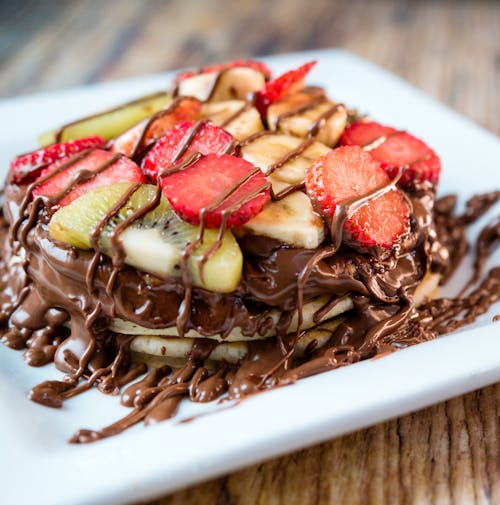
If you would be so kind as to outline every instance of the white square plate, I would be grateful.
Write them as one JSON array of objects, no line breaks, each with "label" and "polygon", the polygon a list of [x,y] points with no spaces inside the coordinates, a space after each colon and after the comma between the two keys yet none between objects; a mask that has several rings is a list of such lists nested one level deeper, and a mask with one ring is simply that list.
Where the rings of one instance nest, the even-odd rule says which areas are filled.
[{"label": "white square plate", "polygon": [[[138,426],[119,436],[88,445],[70,445],[65,442],[78,427],[99,428],[129,410],[119,406],[119,399],[93,391],[67,402],[62,410],[53,410],[32,403],[25,397],[30,388],[43,379],[61,376],[51,364],[38,370],[24,365],[20,354],[0,344],[0,478],[3,503],[51,505],[110,505],[147,499],[255,462],[333,437],[492,383],[500,379],[500,351],[499,326],[492,322],[493,315],[500,312],[498,305],[473,326],[449,336],[404,350],[380,359],[365,362],[303,380],[296,384],[253,397],[234,407],[181,424],[173,420],[148,428]],[[381,121],[410,130],[433,146],[442,158],[444,167],[440,193],[455,192],[463,198],[499,187],[500,143],[494,136],[472,124],[392,75],[346,52],[335,49],[271,57],[267,61],[278,72],[317,57],[319,61],[308,82],[323,84],[333,96],[370,114]],[[171,75],[156,75],[0,102],[0,165],[5,173],[12,155],[35,148],[36,137],[40,132],[91,111],[162,88],[170,81]],[[210,409],[220,409],[220,405],[194,405],[184,401],[177,419]],[[455,277],[448,291],[452,293],[462,284],[471,267],[467,260]],[[500,264],[498,254],[489,263]],[[480,223],[471,230],[473,238]]]}]

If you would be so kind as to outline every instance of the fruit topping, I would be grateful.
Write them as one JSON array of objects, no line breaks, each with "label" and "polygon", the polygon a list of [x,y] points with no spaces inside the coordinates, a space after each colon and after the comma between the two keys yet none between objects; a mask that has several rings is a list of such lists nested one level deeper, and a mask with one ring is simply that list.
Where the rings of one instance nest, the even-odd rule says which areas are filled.
[{"label": "fruit topping", "polygon": [[253,69],[263,74],[268,80],[271,76],[271,71],[265,63],[252,60],[235,60],[230,62],[203,67],[197,71],[186,71],[177,75],[176,80],[176,84],[183,80],[193,77],[200,74],[213,73],[220,72],[232,68],[237,68],[241,67]]},{"label": "fruit topping", "polygon": [[344,132],[341,138],[341,143],[344,145],[357,145],[362,147],[368,151],[376,147],[377,143],[384,141],[386,137],[398,131],[394,127],[385,126],[375,122],[366,122],[362,121],[351,124]]},{"label": "fruit topping", "polygon": [[35,151],[18,156],[11,163],[10,168],[12,176],[12,180],[16,183],[22,183],[31,182],[36,179],[43,169],[48,165],[58,160],[78,153],[87,149],[102,147],[105,143],[104,139],[97,136],[93,136],[63,143],[51,145]]},{"label": "fruit topping", "polygon": [[158,174],[167,169],[171,165],[179,162],[190,154],[198,152],[202,154],[222,154],[232,150],[234,146],[234,140],[232,136],[223,129],[205,121],[195,122],[187,121],[179,124],[163,136],[150,151],[144,160],[142,166],[144,172],[152,181],[156,181]]},{"label": "fruit topping", "polygon": [[386,187],[390,184],[390,178],[371,155],[358,146],[344,146],[336,149],[323,156],[308,170],[306,178],[306,190],[313,202],[330,221],[335,219],[339,210],[337,206],[342,205],[347,212],[347,217],[343,226],[343,234],[350,244],[363,250],[375,246],[387,249],[393,246],[401,236],[409,231],[410,208],[400,189],[390,189],[380,195],[375,194],[376,190]]},{"label": "fruit topping", "polygon": [[307,87],[297,92],[286,94],[284,97],[273,103],[267,109],[267,123],[270,130],[305,138],[313,137],[329,146],[336,146],[346,126],[348,114],[344,105],[335,103],[328,99],[323,90],[313,87]]},{"label": "fruit topping", "polygon": [[141,183],[145,181],[144,176],[137,164],[122,155],[99,149],[84,151],[72,157],[59,160],[43,170],[33,191],[34,197],[43,196],[48,197],[60,206],[66,206],[80,196],[95,188],[119,182]]},{"label": "fruit topping", "polygon": [[295,92],[304,87],[304,79],[312,68],[317,62],[314,60],[304,64],[296,69],[291,70],[266,83],[263,89],[256,92],[255,99],[255,103],[257,108],[263,117],[265,117],[267,109],[270,105],[289,93]]},{"label": "fruit topping", "polygon": [[43,134],[39,137],[40,144],[44,146],[56,142],[66,141],[96,135],[108,140],[120,134],[132,126],[162,109],[172,100],[169,94],[165,92],[161,92],[146,96],[133,101],[88,117],[82,118],[68,124],[56,131],[50,131]]},{"label": "fruit topping", "polygon": [[186,167],[178,169],[174,166],[159,175],[161,179],[161,186],[165,195],[178,215],[187,221],[194,224],[202,224],[208,228],[217,228],[223,225],[230,227],[240,226],[259,213],[270,198],[270,186],[261,170],[241,158],[229,155],[208,154],[200,157]]},{"label": "fruit topping", "polygon": [[262,170],[268,176],[268,180],[272,183],[274,192],[277,193],[290,185],[303,183],[307,169],[319,158],[330,150],[327,146],[311,139],[307,143],[302,139],[290,135],[276,134],[266,134],[241,147],[242,157]]},{"label": "fruit topping", "polygon": [[266,78],[264,74],[260,71],[250,67],[237,66],[235,67],[229,67],[220,72],[197,73],[190,77],[187,77],[177,82],[176,93],[179,96],[187,96],[194,97],[204,102],[216,102],[235,99],[242,100],[247,99],[248,95],[261,89],[265,86]]},{"label": "fruit topping", "polygon": [[246,101],[240,100],[228,100],[220,102],[208,102],[202,105],[202,115],[214,124],[223,128],[229,133],[239,140],[243,140],[264,129],[260,115],[256,108]]},{"label": "fruit topping", "polygon": [[315,249],[322,243],[325,237],[323,221],[313,210],[310,200],[306,194],[300,191],[295,191],[284,198],[271,202],[258,214],[234,232],[243,235],[248,233],[272,238],[296,248]]},{"label": "fruit topping", "polygon": [[419,139],[406,132],[372,122],[361,122],[353,124],[345,130],[341,140],[342,145],[358,145],[369,151],[373,158],[380,162],[381,166],[392,179],[396,176],[400,168],[405,169],[399,184],[405,187],[415,183],[427,181],[433,184],[438,184],[441,167],[440,159],[432,149]]},{"label": "fruit topping", "polygon": [[146,147],[170,130],[177,124],[184,121],[195,120],[200,118],[201,104],[197,99],[188,97],[182,97],[176,100],[165,109],[158,112],[134,126],[120,135],[112,141],[111,148],[112,152],[119,152],[130,157],[142,152]]},{"label": "fruit topping", "polygon": [[[125,194],[133,189],[131,183],[117,183],[109,186],[93,189],[54,213],[48,226],[51,238],[81,249],[92,249],[92,235],[102,226],[102,230],[96,238],[99,250],[112,257],[117,251],[117,247],[122,249],[124,254],[123,261],[127,264],[144,271],[162,277],[180,277],[182,273],[180,264],[182,255],[187,246],[195,242],[199,228],[183,221],[175,214],[165,197],[161,196],[158,205],[155,204],[157,190],[156,186],[146,184],[140,186],[127,199]],[[242,253],[233,235],[229,230],[225,231],[219,244],[217,230],[205,230],[202,244],[195,248],[188,257],[186,264],[194,285],[213,291],[224,292],[233,291],[240,282],[242,269]],[[117,207],[122,200],[124,205]],[[218,243],[220,248],[214,248]]]}]

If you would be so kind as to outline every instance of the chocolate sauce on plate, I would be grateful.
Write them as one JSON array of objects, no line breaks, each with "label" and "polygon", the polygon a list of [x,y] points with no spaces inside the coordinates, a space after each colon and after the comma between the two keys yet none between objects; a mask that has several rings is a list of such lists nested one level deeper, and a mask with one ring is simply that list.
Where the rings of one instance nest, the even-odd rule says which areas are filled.
[{"label": "chocolate sauce on plate", "polygon": [[[264,390],[293,383],[298,379],[370,358],[434,338],[473,322],[500,298],[500,267],[494,267],[485,273],[486,261],[500,237],[498,220],[484,227],[475,246],[475,270],[461,297],[436,299],[416,307],[412,295],[426,274],[440,272],[445,280],[455,271],[468,247],[464,234],[466,227],[485,213],[500,197],[500,190],[470,199],[462,216],[454,214],[455,198],[450,196],[436,201],[433,188],[423,183],[405,193],[411,216],[411,226],[392,251],[355,251],[343,238],[344,221],[361,206],[394,188],[400,176],[365,197],[339,205],[325,242],[315,250],[292,248],[273,239],[248,235],[238,239],[244,254],[243,280],[233,293],[212,292],[193,286],[186,262],[203,240],[206,214],[222,206],[260,169],[255,168],[202,212],[197,238],[185,248],[181,258],[181,277],[159,278],[127,266],[119,234],[160,204],[161,192],[159,184],[154,198],[128,216],[112,231],[110,258],[99,249],[100,234],[127,203],[139,186],[132,185],[98,223],[90,238],[92,251],[77,250],[50,239],[46,226],[55,207],[78,184],[109,168],[122,156],[118,154],[92,172],[81,170],[55,198],[33,197],[35,188],[61,171],[82,161],[90,152],[83,151],[27,187],[7,182],[0,225],[0,239],[3,248],[0,260],[0,306],[1,340],[14,349],[25,349],[25,361],[35,367],[54,361],[56,367],[68,375],[62,381],[47,381],[31,389],[30,399],[51,407],[61,407],[64,401],[95,386],[106,394],[116,394],[127,384],[120,401],[132,409],[127,416],[100,430],[79,430],[70,441],[74,443],[90,442],[114,435],[141,421],[149,425],[172,417],[184,396],[195,402],[208,402],[225,395],[235,401]],[[109,331],[110,319],[116,317],[153,329],[175,327],[180,338],[192,329],[207,338],[197,338],[183,366],[175,368],[168,366],[146,372],[146,366],[132,362],[130,348],[132,337]],[[334,330],[320,329],[328,339],[324,346],[312,339],[301,358],[294,352],[302,333],[301,327],[303,304],[325,294],[329,298],[312,317],[317,324],[337,304],[350,297],[354,307]],[[282,312],[275,337],[248,340],[248,353],[236,367],[223,363],[212,366],[209,358],[219,342],[211,336],[227,337],[235,327],[248,337],[266,335],[273,323],[268,314],[274,307]],[[187,154],[189,146],[204,122],[197,121],[186,135],[169,166],[160,174],[159,179],[190,166],[200,158],[197,153]],[[268,168],[268,175],[308,149],[322,124],[343,105],[333,105],[317,119],[300,145]],[[199,265],[201,277],[204,263],[220,248],[228,216],[247,201],[270,188],[267,182],[225,209],[216,242],[206,252]],[[144,122],[142,134],[133,150],[137,154],[148,130],[164,111]],[[272,195],[275,201],[304,188],[301,182]],[[242,147],[271,132],[262,131],[240,142]],[[324,95],[312,93],[309,108],[325,101]],[[290,332],[289,328],[294,313],[299,315],[298,331]],[[230,123],[250,107],[246,104],[225,122]],[[372,140],[366,149],[382,144],[388,136]],[[304,105],[280,118],[303,112]],[[234,152],[237,146],[231,142],[225,152]],[[211,91],[216,88],[220,72]]]}]

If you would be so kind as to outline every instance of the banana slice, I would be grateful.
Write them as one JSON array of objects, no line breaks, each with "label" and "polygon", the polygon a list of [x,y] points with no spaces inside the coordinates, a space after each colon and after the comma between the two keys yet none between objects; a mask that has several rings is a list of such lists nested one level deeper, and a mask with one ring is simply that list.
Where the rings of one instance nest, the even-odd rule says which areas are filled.
[{"label": "banana slice", "polygon": [[287,94],[279,100],[273,103],[268,107],[266,116],[270,130],[275,131],[279,130],[279,123],[283,121],[288,117],[302,113],[304,110],[308,110],[328,100],[324,90],[321,88],[308,86],[296,92]]},{"label": "banana slice", "polygon": [[[276,194],[294,185],[303,183],[307,169],[320,157],[330,151],[328,147],[317,141],[299,138],[282,134],[265,134],[243,143],[242,149],[242,157],[261,169],[268,177]],[[322,220],[314,213],[308,197],[300,192],[295,192],[281,200],[269,203],[262,212],[246,224],[243,230],[278,239],[295,247],[315,248],[324,240],[324,230]]]},{"label": "banana slice", "polygon": [[[322,296],[305,304],[304,303],[302,315],[303,319],[301,329],[308,329],[323,321],[337,316],[353,308],[352,300],[349,298],[342,299],[326,312],[319,321],[314,321],[314,315],[329,302],[330,296]],[[210,338],[222,342],[234,342],[269,338],[276,335],[276,327],[282,313],[277,309],[273,309],[267,314],[273,321],[270,329],[263,335],[255,335],[250,337],[243,335],[239,327],[235,327],[227,337],[223,339],[220,335],[215,335],[207,337],[193,330],[187,331],[184,338]],[[109,329],[117,333],[134,335],[155,336],[170,336],[177,337],[177,332],[176,327],[160,329],[151,329],[117,318],[113,318],[110,323]],[[298,314],[294,313],[288,331],[293,332],[297,330],[298,320]]]},{"label": "banana slice", "polygon": [[238,140],[242,140],[264,129],[260,115],[256,108],[252,106],[247,102],[240,100],[229,100],[221,102],[209,102],[202,105],[202,115],[218,126],[220,126],[230,133]]},{"label": "banana slice", "polygon": [[297,191],[280,200],[271,202],[258,214],[236,232],[241,233],[250,233],[280,240],[292,246],[300,248],[313,249],[319,246],[325,238],[325,233],[323,221],[313,210],[311,202],[308,196],[300,191]]},{"label": "banana slice", "polygon": [[307,88],[303,91],[288,95],[268,108],[267,116],[268,124],[272,130],[304,138],[313,137],[329,146],[336,146],[347,124],[348,113],[344,105],[334,103],[325,96],[322,91],[313,91],[317,88]]},{"label": "banana slice", "polygon": [[255,69],[244,67],[235,67],[220,72],[202,73],[183,80],[178,84],[177,93],[180,96],[189,96],[197,98],[202,101],[208,101],[215,102],[234,99],[245,100],[249,94],[263,88],[265,84],[265,78],[263,74]]},{"label": "banana slice", "polygon": [[317,141],[306,140],[283,134],[265,134],[242,145],[242,157],[256,166],[266,173],[273,186],[275,192],[283,188],[283,182],[290,184],[298,184],[304,181],[306,170],[320,157],[330,151],[328,147]]},{"label": "banana slice", "polygon": [[[130,351],[151,356],[163,356],[167,358],[186,358],[189,354],[194,344],[195,340],[191,338],[148,336],[136,336],[131,343]],[[217,361],[223,361],[235,364],[243,358],[247,353],[248,347],[246,342],[230,342],[217,345],[212,352],[209,359]]]},{"label": "banana slice", "polygon": [[419,306],[426,302],[426,301],[434,299],[438,295],[439,289],[439,284],[441,280],[441,275],[437,273],[427,272],[421,282],[417,287],[414,294],[414,301],[416,306]]}]

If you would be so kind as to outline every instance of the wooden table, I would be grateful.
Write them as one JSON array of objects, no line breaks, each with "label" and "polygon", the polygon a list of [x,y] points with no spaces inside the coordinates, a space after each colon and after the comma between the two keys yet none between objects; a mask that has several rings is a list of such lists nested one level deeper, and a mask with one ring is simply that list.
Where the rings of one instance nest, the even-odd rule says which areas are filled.
[{"label": "wooden table", "polygon": [[[62,0],[13,2],[0,0],[0,96],[8,96],[164,70],[180,66],[204,64],[220,60],[323,47],[344,47],[396,73],[499,135],[500,117],[498,108],[500,3],[473,1],[445,2],[329,0],[217,1],[132,1]],[[284,504],[288,505],[331,504],[500,504],[500,383],[415,413],[182,491],[154,503],[164,504]]]}]

